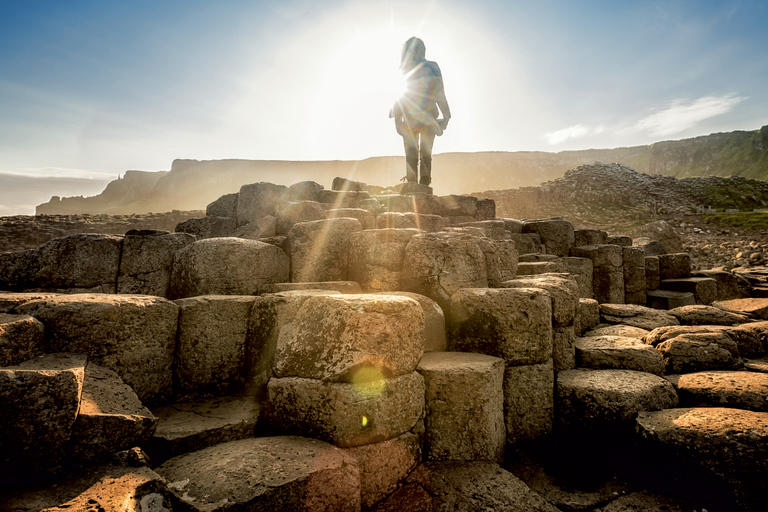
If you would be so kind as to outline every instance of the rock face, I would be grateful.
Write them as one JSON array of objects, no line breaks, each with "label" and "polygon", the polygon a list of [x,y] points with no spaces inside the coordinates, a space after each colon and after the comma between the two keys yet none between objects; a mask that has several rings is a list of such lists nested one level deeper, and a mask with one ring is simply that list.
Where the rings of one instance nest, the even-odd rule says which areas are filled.
[{"label": "rock face", "polygon": [[146,296],[88,294],[77,295],[63,295],[29,301],[16,308],[21,313],[33,316],[46,326],[46,342],[54,351],[86,354],[91,362],[115,371],[136,393],[140,400],[155,404],[171,394],[171,378],[178,318],[178,306],[162,298]]},{"label": "rock face", "polygon": [[413,428],[424,413],[424,378],[414,372],[400,377],[353,383],[326,383],[318,380],[293,377],[271,379],[268,384],[267,417],[271,428],[280,433],[302,433],[344,447],[358,446],[394,438]]},{"label": "rock face", "polygon": [[659,343],[656,347],[661,354],[668,373],[683,373],[707,370],[733,368],[735,362],[733,357],[738,357],[738,350],[736,344],[724,333],[704,333],[688,333],[680,335]]},{"label": "rock face", "polygon": [[340,381],[355,382],[406,375],[414,371],[424,351],[424,314],[417,301],[401,296],[367,295],[319,295],[307,299],[296,313],[289,332],[282,332],[278,338],[273,372],[276,377],[300,377],[332,382]]},{"label": "rock face", "polygon": [[290,280],[294,282],[329,281],[340,281],[347,280],[348,273],[350,238],[353,233],[361,231],[362,227],[358,219],[344,218],[335,218],[295,224],[288,234],[288,243],[290,247],[291,263]]},{"label": "rock face", "polygon": [[408,292],[381,292],[385,295],[397,295],[407,297],[416,300],[421,306],[424,313],[425,325],[425,333],[424,352],[442,352],[447,350],[446,329],[446,324],[445,315],[442,309],[436,302],[429,298],[419,294]]},{"label": "rock face", "polygon": [[750,320],[747,316],[723,310],[712,306],[699,305],[693,306],[683,306],[669,310],[668,313],[678,319],[681,325],[735,325],[749,322]]},{"label": "rock face", "polygon": [[514,443],[537,439],[551,432],[553,427],[554,409],[554,401],[553,392],[555,381],[555,376],[552,360],[539,364],[515,366],[509,366],[505,369],[504,380],[504,412],[508,443]]},{"label": "rock face", "polygon": [[674,472],[680,475],[691,475],[689,480],[695,480],[696,492],[709,494],[719,502],[721,509],[757,511],[764,510],[764,499],[768,486],[768,457],[766,439],[768,435],[768,413],[726,408],[713,407],[709,408],[684,408],[650,412],[640,412],[637,419],[637,430],[643,447],[655,461],[657,466],[674,468]]},{"label": "rock face", "polygon": [[139,232],[127,233],[124,239],[117,282],[117,293],[124,294],[143,294],[163,297],[167,296],[171,275],[171,268],[175,252],[195,241],[194,236],[184,233],[150,232]]},{"label": "rock face", "polygon": [[169,294],[169,298],[179,298],[210,294],[231,295],[255,295],[267,284],[288,281],[289,260],[286,254],[276,246],[253,240],[234,238],[211,238],[192,243],[177,252],[174,261]]},{"label": "rock face", "polygon": [[401,278],[403,270],[403,263],[405,248],[412,238],[421,232],[415,229],[377,229],[352,233],[350,238],[349,267],[349,280],[359,282],[363,291],[390,291],[402,289]]},{"label": "rock face", "polygon": [[44,354],[44,328],[42,324],[31,316],[0,313],[0,367],[16,365]]},{"label": "rock face", "polygon": [[3,478],[13,483],[14,478],[60,472],[65,462],[69,442],[77,415],[83,386],[86,357],[69,354],[48,354],[21,364],[0,369],[0,395],[3,405],[3,412],[0,424],[0,468]]},{"label": "rock face", "polygon": [[37,252],[37,270],[32,280],[41,287],[56,288],[70,288],[89,289],[104,286],[104,292],[115,293],[115,281],[118,271],[123,237],[111,235],[78,234],[50,241],[39,248]]},{"label": "rock face", "polygon": [[260,182],[241,186],[239,191],[236,211],[237,225],[241,226],[262,218],[268,215],[275,216],[276,206],[286,192],[288,187],[264,182]]},{"label": "rock face", "polygon": [[425,354],[418,366],[418,370],[425,380],[426,394],[425,441],[427,448],[427,460],[487,460],[500,462],[503,457],[506,436],[503,413],[503,394],[504,363],[502,359],[480,354],[453,352],[435,352]]},{"label": "rock face", "polygon": [[593,297],[601,303],[609,303],[620,304],[624,303],[625,298],[623,260],[623,248],[617,245],[607,244],[571,248],[570,254],[572,257],[587,258],[593,261]]},{"label": "rock face", "polygon": [[559,256],[568,256],[570,248],[574,245],[574,229],[571,223],[562,219],[545,220],[527,221],[523,223],[523,233],[535,233],[539,235],[544,246],[547,254],[553,254]]},{"label": "rock face", "polygon": [[193,504],[198,510],[213,511],[226,510],[238,507],[244,510],[302,511],[331,510],[355,512],[360,510],[360,476],[356,461],[341,450],[320,441],[297,437],[279,437],[251,438],[222,444],[171,459],[156,469],[166,479],[179,498]]},{"label": "rock face", "polygon": [[634,305],[610,304],[600,304],[601,318],[604,322],[614,324],[623,324],[648,330],[652,330],[659,327],[679,325],[679,321],[675,317],[670,315],[665,312],[642,306]]},{"label": "rock face", "polygon": [[584,368],[599,369],[625,369],[663,375],[666,370],[660,353],[651,346],[647,345],[637,338],[633,338],[614,336],[592,336],[594,337],[577,338],[575,345],[577,366]]},{"label": "rock face", "polygon": [[768,412],[768,374],[742,371],[733,372],[727,371],[710,371],[681,375],[676,385],[681,404],[686,407],[708,406],[719,407],[717,406],[751,410],[761,412]]}]

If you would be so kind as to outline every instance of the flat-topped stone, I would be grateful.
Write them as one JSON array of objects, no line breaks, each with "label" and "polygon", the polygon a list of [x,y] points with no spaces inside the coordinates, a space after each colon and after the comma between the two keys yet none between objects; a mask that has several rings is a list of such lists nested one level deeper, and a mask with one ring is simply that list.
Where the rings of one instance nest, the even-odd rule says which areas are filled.
[{"label": "flat-topped stone", "polygon": [[426,397],[425,438],[427,460],[489,460],[498,462],[502,460],[506,436],[503,412],[504,408],[502,383],[504,375],[504,361],[500,358],[474,353],[452,352],[425,353],[418,366],[418,371],[425,379]]},{"label": "flat-topped stone", "polygon": [[405,228],[413,228],[429,232],[437,232],[445,230],[448,225],[448,220],[442,216],[429,214],[410,212],[383,212],[376,219],[376,226],[378,229]]},{"label": "flat-topped stone", "polygon": [[413,237],[422,232],[416,229],[373,229],[352,233],[349,242],[349,269],[348,276],[350,280],[358,282],[362,290],[366,292],[401,290],[402,286],[403,261],[406,247]]},{"label": "flat-topped stone", "polygon": [[554,326],[564,326],[573,325],[576,312],[579,304],[578,291],[578,286],[574,279],[552,275],[545,275],[526,277],[520,277],[501,283],[500,287],[505,288],[539,288],[548,292],[552,300],[552,320]]},{"label": "flat-topped stone", "polygon": [[690,305],[670,309],[668,313],[678,319],[681,325],[734,325],[746,323],[752,320],[745,315],[730,312],[713,306],[703,305]]},{"label": "flat-topped stone", "polygon": [[445,315],[441,307],[433,300],[423,295],[409,292],[393,291],[388,292],[379,292],[383,295],[392,295],[408,297],[417,301],[420,305],[424,314],[424,327],[425,333],[424,352],[442,352],[447,350],[446,327]]},{"label": "flat-topped stone", "polygon": [[623,369],[634,370],[661,375],[666,371],[660,353],[651,346],[644,343],[638,338],[614,336],[593,336],[577,338],[575,342],[576,358],[576,365],[583,368],[600,369]]},{"label": "flat-topped stone", "polygon": [[585,332],[583,336],[587,337],[596,336],[617,336],[635,338],[641,339],[652,331],[638,327],[620,324],[599,324]]},{"label": "flat-topped stone", "polygon": [[284,283],[274,283],[263,286],[263,293],[276,293],[289,291],[306,290],[322,290],[337,291],[341,293],[349,293],[354,294],[362,292],[360,284],[354,281],[328,281],[324,282],[306,282]]},{"label": "flat-topped stone", "polygon": [[717,301],[712,303],[713,306],[729,312],[750,316],[757,319],[768,320],[768,298],[744,298],[742,299],[735,299],[723,301]]},{"label": "flat-topped stone", "polygon": [[600,315],[599,304],[596,300],[589,298],[579,298],[579,303],[574,320],[574,328],[576,336],[580,336],[599,325],[600,320]]},{"label": "flat-topped stone", "polygon": [[556,419],[566,431],[611,428],[631,421],[639,411],[649,411],[669,408],[677,406],[678,398],[671,383],[661,377],[649,373],[619,369],[597,370],[577,369],[559,373],[557,377]]},{"label": "flat-topped stone", "polygon": [[[348,279],[350,236],[354,233],[362,230],[362,224],[356,219],[342,217],[294,224],[288,234],[288,245],[290,249],[290,282],[341,281]],[[271,282],[283,282],[288,280],[287,277]],[[339,193],[342,194],[351,194],[351,192]]]},{"label": "flat-topped stone", "polygon": [[647,290],[647,302],[650,307],[661,310],[667,310],[677,308],[683,306],[696,305],[696,300],[693,293],[689,292],[680,292],[667,290],[653,289]]},{"label": "flat-topped stone", "polygon": [[42,323],[28,315],[16,315],[0,313],[0,367],[17,365],[27,360],[32,359],[43,354],[44,350],[44,327]]},{"label": "flat-topped stone", "polygon": [[667,469],[671,467],[674,475],[693,475],[691,484],[695,486],[691,492],[719,497],[730,496],[730,502],[720,504],[723,510],[745,510],[754,511],[765,510],[765,496],[768,491],[768,413],[729,408],[709,407],[705,408],[681,408],[639,413],[636,422],[641,448],[658,467]]},{"label": "flat-topped stone", "polygon": [[511,444],[530,441],[544,437],[552,431],[554,411],[554,392],[555,374],[552,359],[543,363],[514,366],[507,366],[504,373],[504,414],[507,433],[507,442]]},{"label": "flat-topped stone", "polygon": [[238,507],[243,510],[302,511],[328,510],[356,512],[360,510],[360,476],[356,461],[343,451],[321,441],[299,437],[283,436],[244,439],[221,444],[170,459],[155,470],[168,481],[168,488],[195,510],[209,512],[228,510]]},{"label": "flat-topped stone", "polygon": [[705,277],[686,277],[688,278],[666,279],[662,279],[660,285],[662,289],[683,292],[688,292],[693,293],[697,304],[709,305],[717,299],[717,283],[714,279]]},{"label": "flat-topped stone", "polygon": [[606,323],[615,324],[623,324],[650,330],[659,327],[673,325],[679,325],[679,321],[674,317],[662,311],[642,306],[631,304],[600,304],[601,320]]},{"label": "flat-topped stone", "polygon": [[344,217],[357,219],[361,224],[363,230],[374,229],[376,228],[376,216],[371,211],[361,208],[339,208],[335,209],[330,209],[325,212],[325,218],[331,219],[332,218],[339,218]]},{"label": "flat-topped stone", "polygon": [[657,344],[656,348],[661,353],[667,373],[685,373],[718,369],[730,369],[734,367],[739,356],[735,342],[725,333],[700,332],[698,333],[684,333]]},{"label": "flat-topped stone", "polygon": [[149,444],[154,464],[160,462],[168,457],[199,450],[217,444],[254,436],[254,432],[261,416],[262,404],[253,397],[216,397],[212,398],[193,398],[151,410],[157,421],[157,427]]},{"label": "flat-topped stone", "polygon": [[726,335],[730,340],[717,338],[715,341],[729,351],[735,357],[748,357],[763,353],[760,331],[751,328],[754,324],[742,324],[737,326],[713,325],[669,326],[655,329],[643,337],[644,342],[650,345],[657,346],[662,342],[672,339],[682,334],[689,334],[712,333]]},{"label": "flat-topped stone", "polygon": [[680,375],[676,386],[682,407],[727,407],[764,412],[768,412],[768,374],[748,371],[707,371]]}]

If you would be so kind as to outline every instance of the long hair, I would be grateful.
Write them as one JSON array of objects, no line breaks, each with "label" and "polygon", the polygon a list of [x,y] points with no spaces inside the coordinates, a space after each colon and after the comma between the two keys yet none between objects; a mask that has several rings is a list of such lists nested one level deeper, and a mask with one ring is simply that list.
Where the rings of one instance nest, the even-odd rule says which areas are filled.
[{"label": "long hair", "polygon": [[422,40],[416,37],[412,37],[404,43],[401,56],[400,69],[402,73],[406,73],[410,71],[414,68],[421,62],[425,60],[425,46]]}]

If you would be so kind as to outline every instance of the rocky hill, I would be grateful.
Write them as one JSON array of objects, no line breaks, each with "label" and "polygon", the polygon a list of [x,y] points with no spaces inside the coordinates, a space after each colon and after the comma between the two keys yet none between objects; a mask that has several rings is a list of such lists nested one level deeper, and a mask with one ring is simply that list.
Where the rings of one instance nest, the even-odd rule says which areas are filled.
[{"label": "rocky hill", "polygon": [[[567,170],[597,161],[619,162],[640,172],[680,178],[694,176],[739,176],[758,179],[768,179],[768,125],[759,130],[722,133],[687,139],[626,148],[555,152],[505,152],[449,153],[434,155],[435,177],[434,187],[436,195],[463,194],[475,190],[498,190],[531,186],[560,177]],[[335,176],[344,176],[357,181],[387,185],[395,185],[404,174],[404,159],[400,157],[376,157],[358,161],[334,161],[312,162],[243,160],[175,160],[168,172],[150,172],[128,171],[124,179],[113,181],[102,194],[93,197],[56,198],[37,207],[37,214],[105,213],[122,214],[201,209],[222,195],[235,192],[244,184],[263,181],[286,185],[303,180],[311,180],[329,186]]]}]

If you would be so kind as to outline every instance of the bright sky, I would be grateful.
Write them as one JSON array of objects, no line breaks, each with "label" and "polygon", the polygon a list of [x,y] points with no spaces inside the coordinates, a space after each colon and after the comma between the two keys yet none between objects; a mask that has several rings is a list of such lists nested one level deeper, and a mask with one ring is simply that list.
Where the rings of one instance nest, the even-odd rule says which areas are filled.
[{"label": "bright sky", "polygon": [[436,141],[435,152],[587,149],[637,145],[738,129],[752,130],[768,123],[768,3],[763,0],[623,0],[471,0],[278,0],[274,1],[198,0],[0,0],[0,171],[31,175],[114,176],[128,169],[167,170],[174,158],[221,159],[347,160],[402,153],[402,144],[388,115],[401,44],[413,34],[425,40],[428,59],[439,62],[454,118],[444,136]]}]

